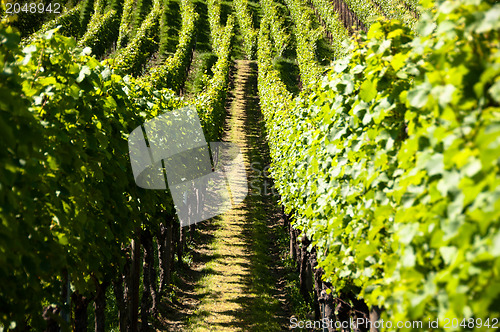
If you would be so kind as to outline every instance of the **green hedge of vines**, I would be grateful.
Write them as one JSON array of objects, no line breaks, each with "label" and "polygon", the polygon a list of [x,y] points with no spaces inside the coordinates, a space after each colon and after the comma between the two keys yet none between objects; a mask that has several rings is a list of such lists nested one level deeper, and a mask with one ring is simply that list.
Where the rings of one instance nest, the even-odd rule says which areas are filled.
[{"label": "green hedge of vines", "polygon": [[311,0],[319,15],[325,24],[327,29],[331,34],[332,38],[331,42],[333,49],[335,52],[335,56],[339,57],[345,54],[346,46],[343,44],[349,41],[349,33],[340,19],[340,15],[335,10],[330,0]]},{"label": "green hedge of vines", "polygon": [[[74,39],[61,36],[50,31],[21,51],[16,44],[17,34],[4,25],[0,27],[2,59],[5,68],[13,68],[6,81],[2,80],[3,96],[12,96],[2,103],[1,116],[7,139],[1,141],[4,146],[0,171],[1,210],[0,247],[0,276],[3,282],[0,286],[0,326],[23,325],[26,318],[36,330],[44,324],[41,318],[42,305],[49,303],[61,303],[60,295],[63,274],[68,273],[73,288],[81,294],[91,294],[94,286],[93,279],[103,280],[118,273],[123,259],[122,247],[128,244],[138,226],[154,223],[153,215],[160,209],[169,207],[168,202],[153,192],[143,191],[136,187],[129,166],[127,136],[135,127],[161,111],[181,105],[180,101],[166,92],[153,97],[146,88],[135,85],[132,79],[126,80],[84,53],[77,47]],[[154,110],[144,107],[144,99],[155,106]]]},{"label": "green hedge of vines", "polygon": [[[270,69],[258,79],[273,163],[271,170],[286,210],[294,213],[295,225],[313,241],[326,280],[332,283],[334,294],[353,292],[369,304],[383,307],[383,320],[419,320],[457,318],[460,323],[478,322],[500,316],[500,106],[500,59],[499,46],[500,4],[465,0],[440,2],[435,16],[425,14],[417,26],[418,38],[404,25],[394,22],[373,23],[366,39],[355,46],[347,57],[336,62],[330,72],[309,94],[285,103],[282,85]],[[259,56],[259,68],[266,69],[265,55]],[[482,325],[474,330],[481,331],[487,329]],[[463,325],[450,330],[464,329]]]},{"label": "green hedge of vines", "polygon": [[126,47],[131,37],[134,28],[133,23],[134,25],[134,10],[135,0],[124,0],[123,5],[123,10],[120,24],[118,41],[117,42],[117,49]]},{"label": "green hedge of vines", "polygon": [[365,24],[365,26],[369,28],[377,19],[384,16],[382,12],[380,11],[379,7],[374,4],[372,0],[343,0],[348,6],[350,10],[354,12],[359,19]]},{"label": "green hedge of vines", "polygon": [[58,32],[66,36],[79,37],[81,29],[80,26],[80,14],[83,2],[79,2],[76,6],[63,13],[56,18],[44,24],[41,29],[32,36],[23,41],[23,45],[27,45],[35,38],[37,34],[42,34],[59,26],[60,26]]},{"label": "green hedge of vines", "polygon": [[225,109],[226,98],[229,81],[229,72],[231,65],[231,60],[232,44],[234,36],[234,30],[235,20],[233,15],[229,15],[225,26],[221,27],[221,31],[218,35],[219,44],[217,45],[218,51],[218,59],[211,69],[214,74],[209,80],[203,92],[197,96],[192,102],[197,108],[207,141],[214,141],[221,137],[226,112]]}]

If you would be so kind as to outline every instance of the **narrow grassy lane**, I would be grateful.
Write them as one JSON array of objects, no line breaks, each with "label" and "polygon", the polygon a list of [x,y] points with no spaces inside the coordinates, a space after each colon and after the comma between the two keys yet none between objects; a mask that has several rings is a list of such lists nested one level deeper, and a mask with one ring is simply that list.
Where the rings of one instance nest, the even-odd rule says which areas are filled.
[{"label": "narrow grassy lane", "polygon": [[249,182],[249,195],[240,206],[211,221],[211,243],[205,247],[201,247],[195,256],[204,256],[204,263],[193,266],[200,277],[194,291],[198,302],[185,327],[184,331],[281,331],[285,329],[285,304],[284,295],[279,283],[280,273],[277,262],[279,258],[273,238],[273,228],[279,224],[279,211],[264,173],[267,147],[261,125],[261,114],[259,109],[256,84],[257,76],[257,67],[255,62],[240,60],[236,62],[236,74],[226,132],[224,140],[239,145],[244,156]]}]

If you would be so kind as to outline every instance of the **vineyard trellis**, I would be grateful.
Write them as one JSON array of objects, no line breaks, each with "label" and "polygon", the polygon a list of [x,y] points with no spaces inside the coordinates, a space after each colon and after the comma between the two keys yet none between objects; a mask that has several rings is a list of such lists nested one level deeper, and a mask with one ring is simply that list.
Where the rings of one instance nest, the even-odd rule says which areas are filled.
[{"label": "vineyard trellis", "polygon": [[[481,242],[487,252],[494,252],[498,234],[498,210],[483,211],[479,202],[467,204],[457,188],[471,185],[491,198],[498,187],[499,171],[494,158],[486,159],[487,150],[481,150],[481,161],[466,158],[461,162],[444,146],[457,148],[471,140],[480,145],[485,136],[479,139],[479,132],[491,137],[498,122],[498,96],[492,66],[498,54],[474,53],[465,40],[481,40],[483,52],[498,44],[498,35],[493,25],[486,22],[488,13],[495,11],[493,4],[456,4],[451,12],[438,13],[435,21],[428,19],[420,24],[420,43],[412,44],[413,32],[399,23],[374,23],[365,42],[360,42],[347,58],[336,61],[328,75],[294,102],[267,60],[268,31],[261,29],[259,44],[259,88],[273,162],[272,173],[287,213],[291,214],[295,229],[291,229],[292,253],[299,262],[303,294],[306,298],[309,290],[304,280],[313,278],[315,282],[316,312],[318,319],[320,303],[324,303],[323,315],[334,321],[348,321],[357,317],[378,316],[380,306],[382,320],[394,320],[454,317],[462,322],[484,315],[480,307],[494,313],[494,297],[484,296],[484,288],[472,286],[480,281],[492,286],[497,283],[489,269],[462,277],[455,274],[458,269],[466,274],[462,253],[481,255],[472,246],[480,244],[472,238],[481,231],[472,225],[476,222],[486,223],[490,229]],[[481,68],[475,67],[478,59],[467,62],[478,75],[474,81],[455,80],[448,76],[444,82],[436,77],[447,70],[453,70],[453,64],[436,53],[460,58],[464,53],[487,60]],[[453,33],[446,33],[444,27],[455,14],[477,19],[470,26],[456,25]],[[459,120],[462,116],[476,118],[488,108],[489,115],[474,124],[475,130]],[[458,280],[467,284],[466,288],[477,293],[469,297],[456,288]],[[453,41],[457,34],[469,35],[457,48]],[[474,175],[495,185],[477,184],[468,177]],[[491,264],[499,261],[497,255],[482,256]],[[459,93],[470,89],[477,83],[476,95]],[[452,298],[461,298],[452,308],[446,304]],[[437,33],[428,28],[434,21],[438,24]],[[432,296],[437,289],[444,295],[439,298]],[[485,102],[479,106],[475,101],[477,96]],[[434,51],[433,44],[447,45]],[[316,265],[314,276],[306,277]],[[475,200],[468,194],[467,203]],[[426,59],[426,54],[437,55]],[[444,89],[449,91],[445,98]]]},{"label": "vineyard trellis", "polygon": [[353,26],[355,26],[357,30],[361,30],[365,32],[367,31],[367,27],[365,25],[357,16],[348,6],[343,0],[332,0],[333,6],[334,11],[338,13],[341,21],[345,26],[346,30],[348,28],[351,35],[353,31]]},{"label": "vineyard trellis", "polygon": [[[121,210],[105,217],[89,206],[103,204],[76,200],[74,190],[82,191],[77,182],[57,181],[61,176],[43,186],[48,195],[57,188],[56,202],[63,198],[63,207],[52,207],[52,224],[39,224],[36,219],[25,227],[28,235],[36,227],[41,236],[51,229],[46,240],[51,244],[48,258],[52,261],[48,276],[32,263],[20,269],[28,276],[43,279],[46,286],[35,291],[34,296],[7,310],[8,315],[0,317],[5,326],[51,326],[55,328],[64,323],[54,318],[59,314],[69,318],[69,297],[71,301],[72,329],[84,331],[87,327],[87,305],[95,301],[95,327],[97,331],[104,331],[105,294],[108,287],[113,286],[120,318],[120,329],[136,330],[140,312],[143,329],[147,328],[149,315],[155,312],[157,304],[154,263],[153,235],[161,248],[160,281],[159,289],[163,290],[170,283],[174,250],[166,251],[172,247],[182,254],[183,241],[176,235],[171,202],[157,202],[154,195],[141,195],[141,203],[130,196],[120,197],[121,193],[129,192],[122,173],[117,174],[116,170],[126,171],[128,162],[124,155],[112,164],[119,167],[105,168],[107,176],[115,179],[113,198],[107,205]],[[163,87],[178,88],[186,71],[177,68],[187,67],[191,58],[197,16],[190,1],[183,1],[183,24],[177,52],[166,60],[165,68],[155,72],[153,76],[157,81],[153,90],[149,83],[140,79],[123,78],[87,55],[86,46],[91,46],[102,54],[118,36],[119,25],[115,23],[106,26],[106,21],[117,22],[118,12],[94,13],[90,19],[89,28],[77,47],[73,40],[54,35],[50,29],[59,24],[60,18],[43,28],[39,35],[30,38],[24,51],[24,60],[8,59],[4,65],[14,67],[12,79],[19,81],[32,76],[32,86],[17,87],[19,93],[26,94],[25,101],[42,99],[44,103],[30,101],[29,106],[34,121],[65,123],[54,137],[48,129],[39,128],[38,133],[50,140],[40,145],[42,151],[53,151],[28,166],[37,167],[42,174],[53,174],[62,168],[73,167],[62,156],[75,149],[75,141],[68,142],[73,148],[60,149],[50,148],[56,137],[72,135],[77,129],[95,133],[79,143],[81,171],[74,173],[78,176],[91,172],[97,177],[87,189],[102,200],[110,194],[109,190],[102,186],[104,179],[100,170],[125,142],[122,136],[143,119],[154,116],[159,111],[183,104]],[[208,90],[198,103],[205,129],[212,139],[219,136],[227,81],[232,37],[232,24],[230,19],[229,24],[221,36],[220,60]],[[127,66],[112,56],[105,61],[121,71],[128,72],[144,61],[144,57],[136,59],[131,46],[118,52],[127,62]],[[159,17],[160,7],[157,3],[152,9],[150,17],[129,44],[141,48],[142,40],[155,25]],[[32,237],[23,251],[10,247],[13,252],[10,257],[22,257],[23,261],[42,258],[28,250],[38,243]],[[104,129],[119,135],[106,146],[114,148],[97,159],[92,155],[99,144],[105,144]],[[8,36],[7,43],[1,44],[19,57],[23,54],[15,45],[17,36],[2,25],[2,36]],[[91,224],[102,237],[80,239],[82,226],[88,228]],[[40,194],[34,193],[23,198],[23,202],[33,199],[42,207],[50,202]],[[1,291],[3,302],[11,293],[13,302],[17,288],[5,284]],[[74,114],[80,114],[79,127],[65,130]],[[82,241],[95,244],[101,249],[91,253],[81,246]],[[77,7],[62,17],[69,23],[78,21],[70,17],[71,13],[79,14],[81,10]],[[51,69],[51,63],[57,63],[60,83],[49,78],[57,72]],[[42,318],[42,299],[49,299],[56,306],[46,306]],[[89,108],[96,112],[92,121],[83,121],[82,116],[89,117]],[[21,281],[17,275],[16,284],[34,285],[37,281]],[[9,230],[2,228],[2,236],[17,238]],[[69,260],[77,257],[84,265],[72,263],[68,269]],[[109,29],[112,37],[102,40],[102,33]],[[164,219],[159,228],[150,218]],[[138,296],[140,278],[143,286],[142,296]],[[171,73],[180,75],[172,80],[165,77]],[[122,114],[114,120],[116,106]],[[96,114],[107,114],[99,121],[95,118]],[[67,292],[67,284],[72,284],[73,291]],[[53,255],[58,253],[61,259],[54,261]],[[63,217],[62,211],[76,217]],[[149,211],[148,217],[138,210]],[[84,96],[76,92],[81,89],[85,92]],[[102,44],[99,49],[92,40]],[[47,63],[49,54],[57,54],[57,58],[53,55]],[[50,118],[44,112],[50,108]],[[50,163],[50,173],[44,170]],[[86,261],[96,262],[86,267]],[[139,276],[143,264],[143,278]],[[2,211],[2,221],[7,216]],[[13,267],[10,262],[2,265]],[[56,289],[63,289],[62,296]],[[52,92],[45,95],[46,88]],[[41,213],[36,218],[44,218]],[[113,238],[119,240],[114,245]],[[117,220],[125,221],[118,225]]]}]

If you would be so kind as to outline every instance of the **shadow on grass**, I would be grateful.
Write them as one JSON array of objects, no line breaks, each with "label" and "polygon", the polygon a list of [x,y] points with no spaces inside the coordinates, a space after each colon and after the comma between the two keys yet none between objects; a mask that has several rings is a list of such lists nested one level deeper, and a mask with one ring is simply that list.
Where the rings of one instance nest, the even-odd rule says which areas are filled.
[{"label": "shadow on grass", "polygon": [[[276,196],[270,191],[265,193],[263,188],[270,184],[265,172],[269,162],[269,153],[264,133],[263,117],[260,111],[257,87],[257,67],[256,62],[245,62],[238,63],[245,68],[238,71],[240,83],[245,85],[243,91],[233,88],[228,97],[231,102],[238,98],[239,106],[245,107],[240,116],[243,121],[242,131],[246,141],[243,149],[248,161],[247,176],[251,182],[248,195],[244,203],[235,209],[240,219],[232,221],[231,225],[239,229],[237,234],[231,235],[234,242],[230,246],[237,246],[241,249],[240,254],[246,257],[241,261],[234,263],[235,255],[230,252],[218,252],[217,247],[224,238],[214,238],[219,220],[206,221],[196,225],[198,231],[192,242],[192,261],[201,269],[182,267],[177,274],[174,300],[162,304],[163,314],[168,318],[160,329],[172,331],[192,331],[199,327],[248,331],[279,331],[288,330],[289,314],[287,305],[285,280],[287,271],[283,264],[280,245],[286,245],[279,238],[286,233]],[[238,304],[225,306],[222,302],[216,314],[227,318],[215,323],[210,317],[215,314],[197,306],[201,303],[215,300],[223,302],[224,293],[213,287],[205,288],[203,278],[221,274],[217,267],[234,277],[226,284],[234,284],[235,296],[226,299],[227,303]],[[228,264],[235,264],[228,270]]]},{"label": "shadow on grass", "polygon": [[245,108],[244,119],[244,133],[246,137],[248,148],[246,152],[251,167],[247,172],[250,182],[249,195],[246,199],[245,210],[245,218],[246,222],[243,226],[243,231],[241,235],[245,240],[243,245],[248,253],[250,275],[243,275],[244,292],[232,301],[239,304],[240,310],[229,310],[222,313],[235,317],[231,322],[220,326],[235,327],[244,331],[282,331],[288,328],[288,318],[285,302],[285,290],[280,285],[280,281],[283,277],[284,270],[280,264],[279,250],[277,246],[276,231],[284,231],[278,225],[282,220],[276,197],[270,191],[264,195],[265,183],[270,181],[265,175],[265,170],[269,164],[269,149],[265,139],[263,118],[260,110],[257,87],[257,66],[255,62],[248,62],[250,69],[245,80],[245,99],[243,104]]}]

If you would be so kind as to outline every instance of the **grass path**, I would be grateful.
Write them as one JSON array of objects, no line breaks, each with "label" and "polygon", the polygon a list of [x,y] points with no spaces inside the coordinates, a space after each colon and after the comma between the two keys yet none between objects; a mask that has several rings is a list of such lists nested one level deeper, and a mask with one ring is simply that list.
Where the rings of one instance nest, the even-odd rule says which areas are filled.
[{"label": "grass path", "polygon": [[198,228],[209,241],[194,248],[192,269],[197,280],[193,287],[181,301],[190,301],[191,309],[184,326],[177,326],[176,330],[193,331],[281,331],[286,330],[286,308],[283,281],[283,271],[279,266],[279,255],[274,235],[280,226],[280,214],[274,197],[270,192],[270,184],[262,171],[267,164],[267,148],[262,128],[262,116],[259,109],[257,93],[257,67],[255,61],[237,60],[236,64],[235,77],[224,140],[239,145],[244,157],[249,183],[249,195],[242,204],[219,217],[211,220],[208,224],[204,223]]}]

